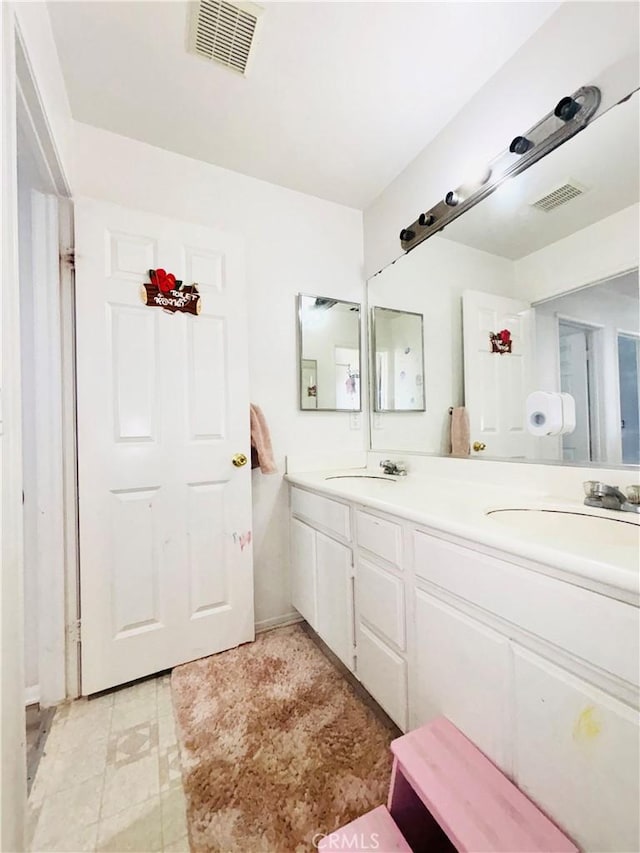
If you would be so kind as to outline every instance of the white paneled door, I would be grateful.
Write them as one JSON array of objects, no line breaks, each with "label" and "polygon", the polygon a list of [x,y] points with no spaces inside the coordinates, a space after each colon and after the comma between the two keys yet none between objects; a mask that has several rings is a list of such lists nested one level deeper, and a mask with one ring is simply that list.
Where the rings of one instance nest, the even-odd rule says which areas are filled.
[{"label": "white paneled door", "polygon": [[[476,291],[464,291],[463,300],[464,395],[470,423],[471,455],[482,453],[490,457],[521,458],[526,456],[528,440],[525,421],[525,400],[531,389],[533,313],[528,302]],[[497,354],[491,352],[490,335],[506,329],[512,334],[512,353]],[[476,451],[472,446],[477,442],[480,449]]]},{"label": "white paneled door", "polygon": [[[235,467],[231,460],[238,454],[249,456],[248,379],[243,254],[240,242],[233,236],[202,227],[86,199],[75,206],[78,442],[81,585],[82,691],[87,695],[254,639],[250,466]],[[197,282],[201,306],[200,314],[174,313],[144,304],[140,293],[150,268],[170,271],[187,286]]]}]

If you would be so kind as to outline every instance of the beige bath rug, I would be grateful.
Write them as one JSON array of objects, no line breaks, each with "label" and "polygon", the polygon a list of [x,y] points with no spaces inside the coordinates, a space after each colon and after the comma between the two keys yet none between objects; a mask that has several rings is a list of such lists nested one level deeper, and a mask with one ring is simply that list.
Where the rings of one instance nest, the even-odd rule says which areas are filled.
[{"label": "beige bath rug", "polygon": [[328,833],[386,800],[391,768],[389,746],[393,731],[375,716],[301,628],[297,625],[259,635],[256,642],[174,669],[171,682],[181,753],[191,851],[225,853],[300,853],[313,850],[316,833]]}]

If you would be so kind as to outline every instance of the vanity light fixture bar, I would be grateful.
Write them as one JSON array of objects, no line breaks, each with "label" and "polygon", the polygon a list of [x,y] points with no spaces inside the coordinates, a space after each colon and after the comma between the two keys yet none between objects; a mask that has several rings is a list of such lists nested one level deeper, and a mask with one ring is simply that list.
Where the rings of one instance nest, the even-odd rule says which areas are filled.
[{"label": "vanity light fixture bar", "polygon": [[592,86],[585,86],[577,90],[573,95],[562,98],[553,110],[522,135],[514,137],[509,147],[489,163],[484,174],[479,180],[462,185],[448,193],[444,198],[399,233],[402,250],[408,252],[437,232],[497,189],[507,178],[517,175],[572,137],[587,125],[599,107],[601,96],[599,88]]}]

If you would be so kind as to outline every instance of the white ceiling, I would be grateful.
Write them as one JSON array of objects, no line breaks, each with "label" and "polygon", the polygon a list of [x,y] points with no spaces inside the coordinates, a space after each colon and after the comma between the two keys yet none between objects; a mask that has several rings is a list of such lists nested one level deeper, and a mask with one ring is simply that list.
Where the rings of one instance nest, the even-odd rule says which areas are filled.
[{"label": "white ceiling", "polygon": [[[503,257],[516,260],[589,226],[640,200],[640,164],[638,158],[640,143],[640,94],[636,92],[629,100],[610,109],[573,138],[518,176],[505,182],[495,192],[444,229],[442,237]],[[543,196],[568,182],[577,183],[587,191],[547,213],[534,208],[530,205]]]},{"label": "white ceiling", "polygon": [[54,33],[75,119],[284,186],[358,208],[365,208],[406,166],[482,86],[557,9],[559,2],[264,2],[258,39],[247,78],[186,52],[189,6],[184,2],[83,2],[49,2]]}]

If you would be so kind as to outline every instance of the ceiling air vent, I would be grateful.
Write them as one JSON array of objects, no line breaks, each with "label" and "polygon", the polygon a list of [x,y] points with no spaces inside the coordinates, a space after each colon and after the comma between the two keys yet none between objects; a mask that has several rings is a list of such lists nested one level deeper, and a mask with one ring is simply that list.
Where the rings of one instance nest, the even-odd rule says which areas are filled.
[{"label": "ceiling air vent", "polygon": [[259,15],[262,11],[261,7],[251,3],[239,2],[226,2],[226,0],[202,0],[194,5],[190,33],[190,51],[197,55],[219,63],[241,74],[246,74],[250,53],[254,42]]},{"label": "ceiling air vent", "polygon": [[529,205],[544,212],[549,212],[577,197],[587,191],[588,188],[575,181],[570,180],[546,194],[534,202]]}]

